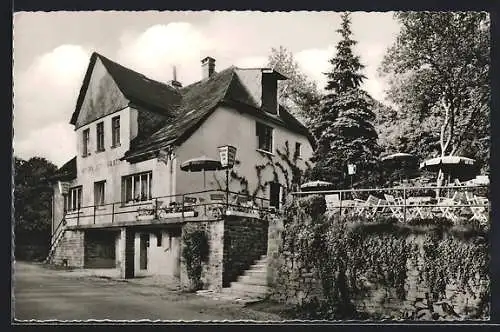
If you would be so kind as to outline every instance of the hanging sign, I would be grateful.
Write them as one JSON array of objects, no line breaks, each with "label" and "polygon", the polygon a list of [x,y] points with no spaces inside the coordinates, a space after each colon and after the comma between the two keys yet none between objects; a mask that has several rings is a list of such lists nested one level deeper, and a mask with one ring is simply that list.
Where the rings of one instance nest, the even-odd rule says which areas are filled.
[{"label": "hanging sign", "polygon": [[236,147],[228,145],[218,147],[219,151],[220,161],[223,167],[231,167],[234,165],[235,161],[236,151]]},{"label": "hanging sign", "polygon": [[352,164],[348,164],[348,174],[350,175],[354,175],[356,172],[356,165]]},{"label": "hanging sign", "polygon": [[68,182],[64,182],[60,181],[58,183],[59,190],[61,194],[68,194],[70,185]]}]

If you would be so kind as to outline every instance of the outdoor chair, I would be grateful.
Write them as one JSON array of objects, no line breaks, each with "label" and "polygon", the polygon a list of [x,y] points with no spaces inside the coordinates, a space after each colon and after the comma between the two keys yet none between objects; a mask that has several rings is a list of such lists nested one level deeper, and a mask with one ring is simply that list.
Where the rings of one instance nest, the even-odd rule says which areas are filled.
[{"label": "outdoor chair", "polygon": [[214,194],[210,194],[210,204],[208,207],[208,211],[210,215],[216,218],[217,218],[221,217],[224,213],[224,209],[226,202],[226,198],[224,194],[216,193]]},{"label": "outdoor chair", "polygon": [[461,205],[461,201],[459,199],[459,192],[457,191],[456,190],[451,198],[447,197],[438,197],[438,199],[437,206],[443,217],[447,218],[455,222],[459,219],[459,217],[457,213],[457,205]]},{"label": "outdoor chair", "polygon": [[366,201],[361,200],[359,199],[355,199],[356,205],[356,210],[355,215],[361,216],[365,216],[369,218],[374,217],[375,215],[378,211],[382,200],[370,194]]},{"label": "outdoor chair", "polygon": [[[475,219],[479,221],[480,222],[484,222],[485,224],[488,220],[486,213],[487,215],[487,210],[485,206],[484,205],[488,205],[489,203],[488,199],[484,197],[479,197],[472,193],[466,190],[465,194],[467,202],[473,215],[470,219],[471,220]],[[477,206],[479,205],[483,205],[484,206]]]},{"label": "outdoor chair", "polygon": [[184,210],[188,210],[189,211],[193,210],[195,205],[196,205],[197,199],[198,198],[194,197],[184,196],[183,202],[184,206]]},{"label": "outdoor chair", "polygon": [[385,199],[388,204],[393,216],[397,218],[398,220],[403,221],[404,221],[404,211],[403,209],[401,200],[390,194],[384,194]]},{"label": "outdoor chair", "polygon": [[328,212],[335,213],[339,211],[340,203],[340,198],[339,194],[327,194],[329,195],[325,195],[325,197],[326,207]]}]

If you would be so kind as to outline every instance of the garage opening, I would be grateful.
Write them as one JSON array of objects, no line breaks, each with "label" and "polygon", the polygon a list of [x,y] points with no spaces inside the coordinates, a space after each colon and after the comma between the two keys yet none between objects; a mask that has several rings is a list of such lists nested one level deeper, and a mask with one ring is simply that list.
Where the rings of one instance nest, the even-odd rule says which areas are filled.
[{"label": "garage opening", "polygon": [[87,231],[85,235],[85,260],[84,264],[86,268],[116,268],[116,240],[118,233],[110,231],[101,231]]}]

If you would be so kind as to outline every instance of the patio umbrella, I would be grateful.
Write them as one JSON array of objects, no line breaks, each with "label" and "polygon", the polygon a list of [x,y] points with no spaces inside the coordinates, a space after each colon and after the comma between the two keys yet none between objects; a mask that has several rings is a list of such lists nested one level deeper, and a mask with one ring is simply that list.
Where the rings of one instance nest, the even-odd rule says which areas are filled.
[{"label": "patio umbrella", "polygon": [[475,176],[474,172],[475,166],[475,160],[470,158],[459,156],[445,156],[443,157],[439,157],[433,158],[423,161],[420,165],[420,169],[424,169],[426,170],[435,172],[440,170],[444,173],[446,173],[450,176],[451,174],[456,175],[460,174],[464,177],[469,177],[469,180]]},{"label": "patio umbrella", "polygon": [[203,188],[205,189],[206,185],[205,176],[205,171],[212,171],[219,170],[223,169],[223,168],[219,160],[213,159],[206,156],[203,156],[191,159],[190,159],[182,163],[180,167],[182,171],[194,172],[198,172],[203,171]]},{"label": "patio umbrella", "polygon": [[396,153],[386,156],[381,159],[383,161],[398,161],[413,160],[417,157],[412,154],[407,153],[403,153],[399,152],[401,153]]},{"label": "patio umbrella", "polygon": [[[398,152],[400,153],[395,153],[381,158],[382,162],[387,164],[391,164],[405,171],[410,169],[417,168],[416,162],[417,158],[414,154],[406,153]],[[408,178],[408,174],[405,172],[405,177]],[[401,174],[399,174],[400,181],[401,183]]]},{"label": "patio umbrella", "polygon": [[311,191],[324,189],[330,187],[334,185],[334,184],[329,182],[318,180],[315,181],[307,182],[301,185],[300,188],[302,189],[311,190]]}]

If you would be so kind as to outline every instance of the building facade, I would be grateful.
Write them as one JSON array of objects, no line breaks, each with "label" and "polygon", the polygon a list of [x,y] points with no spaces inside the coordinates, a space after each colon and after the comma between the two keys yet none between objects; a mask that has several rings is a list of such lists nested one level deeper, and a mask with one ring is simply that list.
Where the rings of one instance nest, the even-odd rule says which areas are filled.
[{"label": "building facade", "polygon": [[[215,72],[215,60],[209,57],[202,60],[200,81],[185,87],[174,79],[170,84],[163,84],[124,67],[95,52],[91,58],[70,123],[74,126],[77,137],[77,155],[57,171],[54,178],[53,241],[52,260],[57,263],[87,267],[123,268],[125,258],[129,257],[134,275],[162,274],[179,276],[182,227],[189,218],[202,221],[222,217],[210,212],[228,187],[231,195],[226,192],[226,210],[231,203],[246,201],[260,208],[279,207],[287,190],[294,189],[294,170],[306,170],[313,148],[313,142],[308,130],[278,103],[277,87],[278,81],[286,78],[274,70],[265,68],[247,69],[231,67],[219,72]],[[180,165],[187,160],[201,156],[219,160],[218,147],[228,144],[237,148],[236,163],[228,174],[223,170],[200,172],[181,171]]]}]

